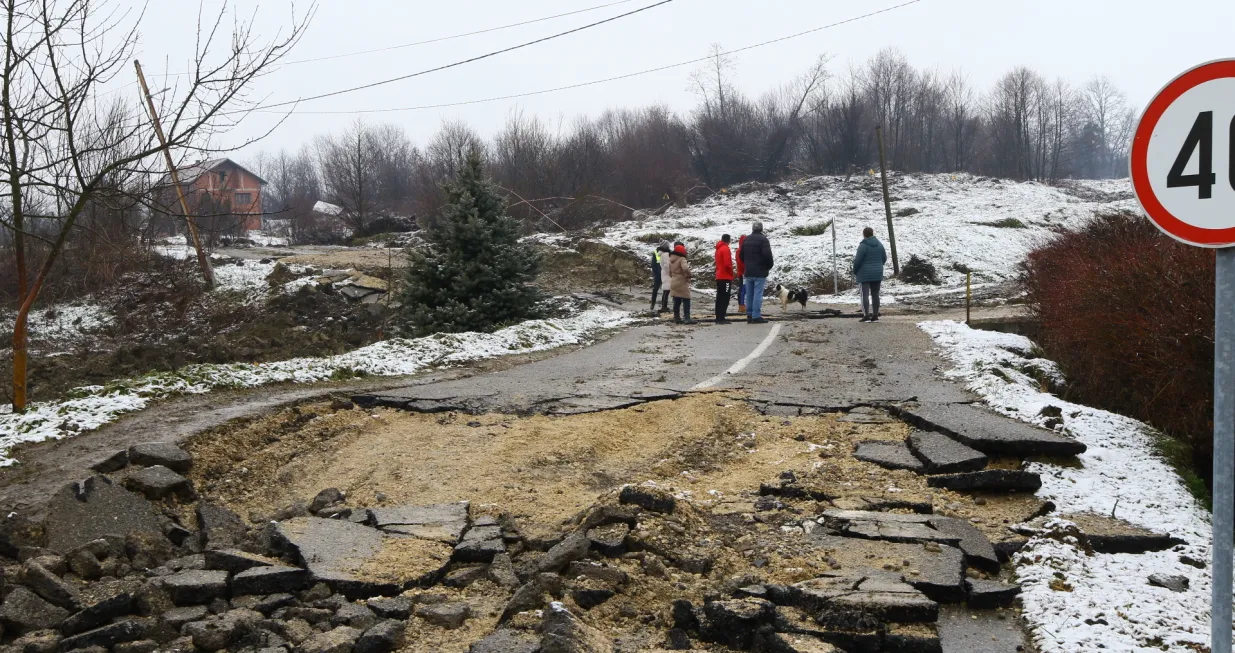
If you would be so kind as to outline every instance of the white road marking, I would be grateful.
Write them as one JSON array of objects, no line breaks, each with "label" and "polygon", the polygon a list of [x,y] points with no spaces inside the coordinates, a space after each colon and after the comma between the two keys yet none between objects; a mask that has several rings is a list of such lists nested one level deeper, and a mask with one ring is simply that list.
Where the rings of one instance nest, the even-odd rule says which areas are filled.
[{"label": "white road marking", "polygon": [[752,362],[766,352],[782,328],[782,323],[775,323],[767,336],[757,347],[746,356],[736,362],[724,372],[702,382],[692,387],[692,391],[704,390],[716,386],[725,380],[728,376],[740,373]]}]

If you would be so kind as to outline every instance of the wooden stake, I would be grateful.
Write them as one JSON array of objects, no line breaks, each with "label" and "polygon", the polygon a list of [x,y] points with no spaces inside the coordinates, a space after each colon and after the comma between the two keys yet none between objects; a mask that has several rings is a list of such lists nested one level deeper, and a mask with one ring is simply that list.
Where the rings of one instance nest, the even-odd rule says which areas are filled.
[{"label": "wooden stake", "polygon": [[971,272],[966,272],[966,325],[970,325],[971,288]]},{"label": "wooden stake", "polygon": [[882,191],[890,243],[891,253],[894,270],[894,276],[899,276],[899,265],[893,221],[890,206],[889,194],[887,181],[884,148],[881,126],[876,126],[876,130],[879,152],[879,157],[882,185]]},{"label": "wooden stake", "polygon": [[134,60],[137,76],[145,98],[154,129],[161,145],[172,182],[176,190],[179,201],[181,205],[203,277],[207,289],[212,289],[215,285],[214,275],[208,258],[203,250],[195,221],[190,211],[189,206],[168,146],[158,117],[156,108],[149,90],[139,60]]}]

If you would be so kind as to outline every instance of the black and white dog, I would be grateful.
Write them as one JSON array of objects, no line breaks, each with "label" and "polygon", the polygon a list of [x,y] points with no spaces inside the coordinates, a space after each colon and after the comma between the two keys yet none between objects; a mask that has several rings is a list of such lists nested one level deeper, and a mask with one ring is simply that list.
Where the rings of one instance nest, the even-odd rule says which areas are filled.
[{"label": "black and white dog", "polygon": [[808,300],[808,292],[804,289],[799,288],[795,289],[790,289],[778,284],[773,289],[781,304],[783,313],[787,309],[790,303],[795,302],[799,303],[804,311]]}]

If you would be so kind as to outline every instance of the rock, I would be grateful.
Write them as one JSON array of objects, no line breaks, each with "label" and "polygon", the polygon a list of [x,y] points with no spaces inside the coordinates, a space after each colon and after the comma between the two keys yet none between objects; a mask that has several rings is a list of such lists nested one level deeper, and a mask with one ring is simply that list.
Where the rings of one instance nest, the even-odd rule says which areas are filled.
[{"label": "rock", "polygon": [[295,644],[299,644],[311,638],[316,632],[308,622],[298,619],[291,619],[285,622],[274,622],[282,625],[280,634],[291,643]]},{"label": "rock", "polygon": [[993,469],[987,470],[932,476],[927,479],[929,486],[959,491],[1018,491],[1033,492],[1039,489],[1042,483],[1040,476],[1036,473],[1018,470]]},{"label": "rock", "polygon": [[676,599],[671,602],[672,625],[677,629],[692,633],[697,632],[700,626],[698,615],[695,610],[693,605],[689,600],[683,599]]},{"label": "rock", "polygon": [[125,478],[124,483],[129,489],[141,493],[149,499],[156,500],[173,495],[189,498],[193,496],[192,483],[186,478],[162,465],[155,465],[137,471]]},{"label": "rock", "polygon": [[119,643],[112,647],[113,653],[152,653],[159,648],[159,643],[153,640],[146,639],[129,642]]},{"label": "rock", "polygon": [[712,601],[705,604],[704,613],[706,620],[700,627],[701,636],[706,639],[719,642],[735,648],[748,648],[752,645],[754,637],[760,627],[771,622],[774,615],[774,605],[765,599],[744,598],[719,601]]},{"label": "rock", "polygon": [[574,578],[593,578],[615,586],[625,585],[628,581],[628,575],[621,569],[587,561],[572,562],[568,570],[567,576]]},{"label": "rock", "polygon": [[64,621],[60,626],[61,633],[67,636],[74,635],[102,626],[117,618],[132,612],[135,602],[134,594],[122,588],[117,588],[114,592],[91,601],[83,601],[82,609]]},{"label": "rock", "polygon": [[1181,563],[1198,569],[1206,569],[1208,566],[1208,562],[1185,554],[1182,554],[1179,559]]},{"label": "rock", "polygon": [[618,522],[602,526],[598,526],[587,531],[587,538],[591,543],[591,547],[604,555],[615,558],[625,552],[625,539],[631,530],[629,524]]},{"label": "rock", "polygon": [[571,594],[572,598],[578,606],[586,610],[590,610],[595,607],[602,604],[612,598],[615,594],[614,589],[599,581],[590,581],[580,585],[573,590]]},{"label": "rock", "polygon": [[56,628],[70,615],[68,611],[46,601],[28,589],[18,586],[11,590],[0,605],[0,622],[20,632]]},{"label": "rock", "polygon": [[508,590],[513,589],[519,586],[521,582],[515,571],[509,555],[505,553],[502,553],[494,556],[493,562],[489,566],[487,572],[488,578],[497,585]]},{"label": "rock", "polygon": [[469,653],[540,653],[541,649],[540,639],[532,634],[516,630],[503,628],[495,631],[486,637],[475,643],[469,648]]},{"label": "rock", "polygon": [[101,461],[91,466],[91,470],[101,474],[106,474],[115,472],[121,470],[129,465],[129,458],[127,450],[122,450],[115,453]]},{"label": "rock", "polygon": [[612,642],[603,633],[581,622],[568,611],[562,603],[554,602],[546,612],[543,620],[541,646],[542,653],[613,653],[614,649]]},{"label": "rock", "polygon": [[217,651],[226,648],[234,637],[237,625],[235,621],[226,619],[215,619],[215,620],[191,622],[185,625],[182,632],[192,638],[194,646],[201,650],[209,652]]},{"label": "rock", "polygon": [[506,548],[500,525],[483,525],[470,528],[456,547],[453,555],[454,559],[463,562],[490,562],[497,554],[506,552]]},{"label": "rock", "polygon": [[186,623],[194,621],[200,621],[206,619],[210,613],[206,606],[197,605],[174,608],[163,613],[162,619],[172,627],[178,630]]},{"label": "rock", "polygon": [[234,549],[211,549],[203,552],[204,568],[208,570],[220,570],[232,573],[239,573],[257,567],[266,567],[281,564],[278,560]]},{"label": "rock", "polygon": [[484,564],[471,564],[457,567],[448,572],[440,583],[448,587],[459,588],[468,587],[473,583],[487,576],[487,570],[488,566]]},{"label": "rock", "polygon": [[375,508],[371,509],[376,527],[387,532],[414,536],[419,538],[439,541],[454,545],[458,543],[468,522],[469,502],[458,503],[402,506],[389,508]]},{"label": "rock", "polygon": [[61,636],[53,630],[41,630],[28,633],[13,641],[11,646],[19,653],[55,653],[61,640]]},{"label": "rock", "polygon": [[33,557],[27,556],[23,562],[37,564],[55,576],[62,576],[68,572],[69,568],[66,557],[55,553],[50,552]]},{"label": "rock", "polygon": [[300,590],[308,584],[308,574],[306,570],[299,568],[281,565],[256,567],[238,573],[232,578],[231,587],[233,595],[286,593]]},{"label": "rock", "polygon": [[689,634],[685,631],[679,628],[671,628],[666,637],[665,649],[670,650],[691,650],[693,647]]},{"label": "rock", "polygon": [[125,553],[133,566],[138,569],[152,569],[163,565],[175,556],[175,551],[171,542],[165,537],[152,533],[139,532],[127,534],[124,540]]},{"label": "rock", "polygon": [[566,568],[569,564],[586,556],[591,546],[591,542],[584,533],[576,532],[569,535],[561,542],[551,548],[539,562],[538,568],[539,572],[559,572]]},{"label": "rock", "polygon": [[123,537],[132,533],[147,533],[162,537],[162,525],[158,515],[150,502],[113,484],[106,477],[94,476],[80,482],[67,485],[53,495],[46,507],[45,527],[47,546],[58,551],[70,551],[80,546],[109,535]]},{"label": "rock", "polygon": [[922,474],[924,470],[923,462],[916,458],[905,443],[900,441],[864,441],[859,443],[853,457],[859,460],[872,463],[888,469],[903,469]]},{"label": "rock", "polygon": [[[772,653],[843,653],[841,650],[815,636],[808,635],[781,633],[769,633],[765,635],[760,635],[756,644],[756,650]],[[919,653],[920,649],[894,649],[899,651]]]},{"label": "rock", "polygon": [[329,631],[315,635],[297,646],[296,653],[350,653],[354,645],[362,634],[359,630],[346,626],[341,626]]},{"label": "rock", "polygon": [[[31,520],[22,515],[11,513],[6,516],[0,516],[0,555],[12,558],[16,558],[24,562],[24,558],[20,557],[20,550],[29,547],[41,547],[45,545],[46,533],[43,522]],[[68,550],[73,547],[69,547],[61,550]]]},{"label": "rock", "polygon": [[162,442],[154,442],[134,445],[128,449],[128,459],[130,464],[148,467],[161,466],[176,472],[183,473],[189,471],[192,464],[192,456],[175,444]]},{"label": "rock", "polygon": [[21,575],[23,583],[45,600],[55,605],[71,610],[76,610],[79,605],[79,593],[74,587],[53,574],[34,560],[29,560],[22,566]]},{"label": "rock", "polygon": [[1012,527],[1015,532],[1028,536],[1035,536],[1042,532],[1047,521],[1054,518],[1063,519],[1074,523],[1086,536],[1090,545],[1095,552],[1111,554],[1116,553],[1131,553],[1136,554],[1166,550],[1185,542],[1167,534],[1157,533],[1117,518],[1091,513],[1071,513],[1048,517],[1038,517],[1023,525]]},{"label": "rock", "polygon": [[1156,573],[1149,576],[1148,581],[1150,585],[1165,588],[1174,592],[1185,592],[1189,587],[1190,581],[1186,576],[1159,574]]},{"label": "rock", "polygon": [[132,641],[144,638],[147,628],[145,624],[136,620],[120,621],[88,631],[63,639],[60,644],[60,650],[68,651],[96,646],[111,647],[119,643]]},{"label": "rock", "polygon": [[412,602],[410,598],[403,596],[387,597],[369,599],[367,603],[369,609],[382,619],[406,620],[411,615]]},{"label": "rock", "polygon": [[989,609],[1010,607],[1021,591],[1020,584],[1007,584],[995,581],[975,579],[967,579],[966,584],[968,592],[967,605],[972,609]]},{"label": "rock", "polygon": [[386,535],[375,529],[343,520],[333,520],[314,517],[300,517],[276,525],[274,537],[279,546],[293,555],[307,568],[311,581],[325,583],[351,598],[365,598],[378,595],[394,595],[411,585],[438,579],[448,564],[452,551],[451,546],[438,541]]},{"label": "rock", "polygon": [[228,575],[226,571],[216,570],[189,570],[173,574],[163,579],[163,586],[172,600],[177,605],[188,605],[208,603],[212,600],[226,595]]},{"label": "rock", "polygon": [[445,603],[419,606],[415,611],[416,616],[433,625],[446,629],[455,629],[460,627],[468,618],[471,614],[471,610],[467,603],[455,602],[457,603]]},{"label": "rock", "polygon": [[357,641],[355,646],[354,653],[388,653],[403,647],[406,626],[402,621],[388,619],[379,622],[365,631]]},{"label": "rock", "polygon": [[655,488],[632,485],[627,485],[619,492],[619,501],[624,504],[634,504],[652,512],[667,513],[672,513],[676,505],[676,500],[671,493]]},{"label": "rock", "polygon": [[925,474],[940,474],[975,471],[983,469],[989,463],[986,455],[940,433],[928,431],[914,431],[906,441],[910,450],[916,458],[922,462]]},{"label": "rock", "polygon": [[1000,558],[988,538],[972,524],[963,520],[945,517],[932,517],[929,522],[935,529],[942,533],[959,538],[957,545],[964,553],[967,564],[973,567],[992,573],[998,573],[1000,568]]},{"label": "rock", "polygon": [[203,548],[207,549],[228,548],[233,547],[241,542],[247,529],[244,522],[239,515],[224,507],[213,503],[203,501],[199,503],[196,512],[198,518]]},{"label": "rock", "polygon": [[515,590],[505,607],[500,622],[505,622],[518,613],[541,608],[545,603],[545,590],[537,580],[533,579]]},{"label": "rock", "polygon": [[72,571],[84,580],[98,580],[103,574],[103,569],[97,557],[90,550],[79,548],[69,554],[66,558],[69,566]]},{"label": "rock", "polygon": [[345,497],[342,491],[337,488],[325,488],[318,493],[310,503],[308,508],[309,512],[315,514],[335,504],[341,503],[345,501]]},{"label": "rock", "polygon": [[379,622],[377,616],[365,605],[354,603],[346,603],[337,610],[331,619],[332,626],[349,626],[363,631]]},{"label": "rock", "polygon": [[287,593],[273,593],[275,594],[240,596],[233,598],[230,604],[232,608],[241,608],[253,610],[267,616],[280,608],[287,607],[297,602],[293,594]]},{"label": "rock", "polygon": [[1054,456],[1071,456],[1086,452],[1086,445],[1063,435],[1004,417],[986,409],[969,404],[948,403],[944,404],[930,403],[911,408],[891,407],[892,411],[907,422],[923,430],[939,432],[987,455],[1005,457],[1024,457],[1037,455]]}]

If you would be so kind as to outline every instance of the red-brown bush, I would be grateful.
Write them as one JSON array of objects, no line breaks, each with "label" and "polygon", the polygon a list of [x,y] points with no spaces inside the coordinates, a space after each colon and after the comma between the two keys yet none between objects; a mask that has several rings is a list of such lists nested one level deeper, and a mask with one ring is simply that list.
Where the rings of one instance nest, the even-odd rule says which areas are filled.
[{"label": "red-brown bush", "polygon": [[1181,244],[1162,234],[1143,216],[1124,213],[1099,216],[1080,230],[1061,233],[1028,255],[1023,275],[1030,307],[1042,321],[1040,344],[1049,356],[1063,367],[1069,382],[1068,392],[1079,401],[1143,420],[1191,447],[1192,469],[1209,484],[1211,476],[1212,390],[1214,293],[1214,252]]}]

